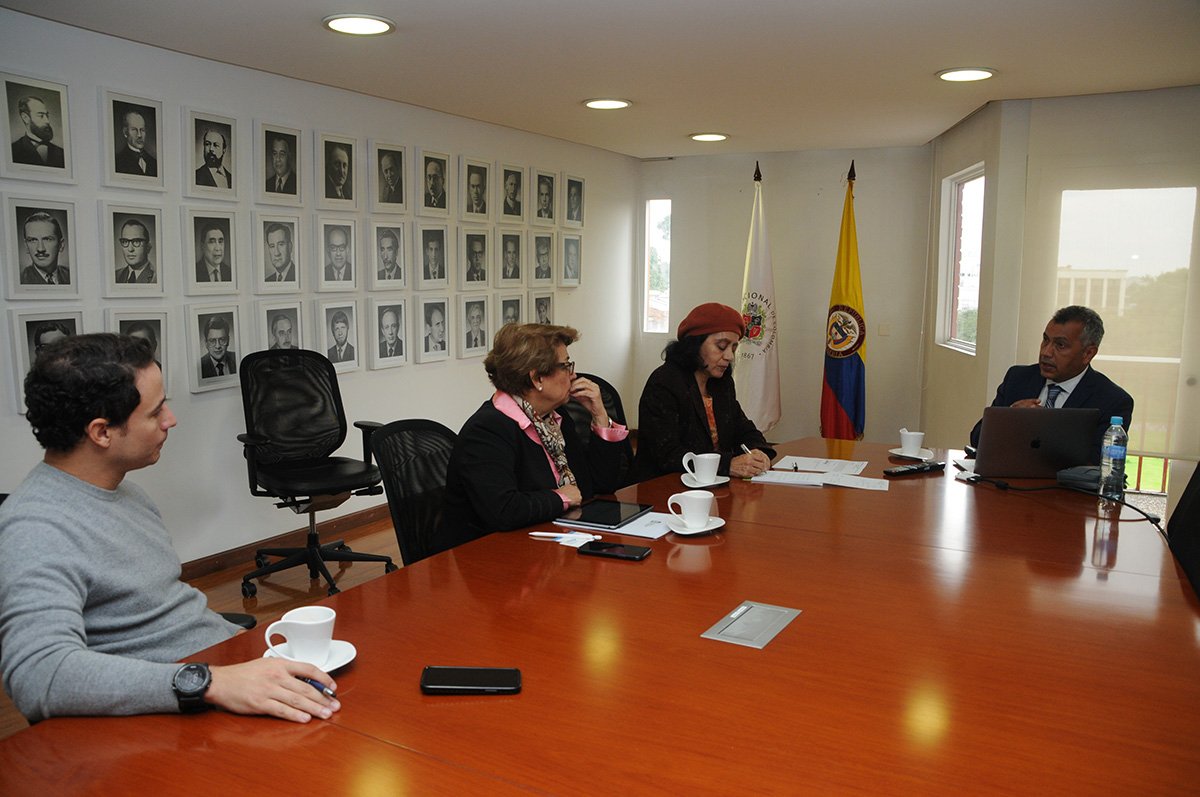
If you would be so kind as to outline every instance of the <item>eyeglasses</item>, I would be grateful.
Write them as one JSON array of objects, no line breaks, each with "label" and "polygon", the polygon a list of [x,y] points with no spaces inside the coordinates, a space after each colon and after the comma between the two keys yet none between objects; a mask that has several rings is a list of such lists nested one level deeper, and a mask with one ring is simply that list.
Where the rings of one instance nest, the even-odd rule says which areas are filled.
[{"label": "eyeglasses", "polygon": [[210,337],[205,340],[208,345],[222,345],[220,346],[228,345],[229,341],[228,335],[223,337]]},{"label": "eyeglasses", "polygon": [[330,244],[329,247],[330,251],[336,253],[342,253],[346,251],[349,245],[336,245]]},{"label": "eyeglasses", "polygon": [[574,361],[567,360],[569,361],[558,363],[557,362],[556,367],[566,370],[569,374],[574,375],[575,373],[575,365]]},{"label": "eyeglasses", "polygon": [[119,238],[119,244],[123,247],[127,247],[140,248],[146,244],[147,239],[141,238],[136,238],[132,239],[128,238]]}]

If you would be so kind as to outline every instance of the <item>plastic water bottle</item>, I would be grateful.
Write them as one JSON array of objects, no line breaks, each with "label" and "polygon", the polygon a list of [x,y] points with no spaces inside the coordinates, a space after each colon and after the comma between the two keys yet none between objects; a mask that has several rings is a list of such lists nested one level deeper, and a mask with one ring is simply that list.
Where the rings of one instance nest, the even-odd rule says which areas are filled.
[{"label": "plastic water bottle", "polygon": [[1101,465],[1101,477],[1099,491],[1100,496],[1106,499],[1122,499],[1126,482],[1124,471],[1128,437],[1122,425],[1122,417],[1113,415],[1110,426],[1103,437]]}]

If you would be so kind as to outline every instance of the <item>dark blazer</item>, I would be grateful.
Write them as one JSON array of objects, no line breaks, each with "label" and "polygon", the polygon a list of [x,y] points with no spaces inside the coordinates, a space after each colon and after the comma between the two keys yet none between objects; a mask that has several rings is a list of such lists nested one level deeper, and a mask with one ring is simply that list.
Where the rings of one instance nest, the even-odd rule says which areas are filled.
[{"label": "dark blazer", "polygon": [[477,348],[480,346],[488,346],[488,340],[486,335],[482,329],[479,334],[480,341],[477,345],[472,342],[472,335],[470,331],[465,334],[464,341],[467,348]]},{"label": "dark blazer", "polygon": [[[23,269],[19,276],[19,283],[23,285],[46,285],[51,284],[44,276],[40,269],[34,265],[30,265]],[[66,267],[60,266],[54,266],[55,278],[59,285],[70,285],[70,272]]]},{"label": "dark blazer", "polygon": [[[135,282],[142,284],[150,284],[157,282],[155,269],[152,264],[148,264],[141,272]],[[135,281],[130,279],[132,270],[128,265],[119,269],[116,273],[115,281],[118,283],[129,283]]]},{"label": "dark blazer", "polygon": [[[1089,366],[1081,380],[1060,408],[1096,408],[1100,410],[1090,460],[1093,465],[1100,462],[1103,437],[1109,426],[1111,417],[1122,416],[1126,430],[1130,428],[1134,402],[1129,394],[1107,377]],[[1037,398],[1046,382],[1037,364],[1023,366],[1013,366],[1008,370],[991,406],[1007,407],[1022,399]],[[982,424],[981,419],[972,430],[970,438],[972,446],[977,446]]]},{"label": "dark blazer", "polygon": [[273,267],[270,273],[265,276],[265,281],[270,282],[295,282],[294,261],[289,261],[282,271],[276,271]]},{"label": "dark blazer", "polygon": [[[196,262],[196,282],[209,282],[209,273],[208,266],[202,258]],[[219,270],[220,282],[231,282],[232,278],[231,265],[225,262],[221,262]]]},{"label": "dark blazer", "polygon": [[[201,370],[203,378],[210,378],[218,376],[216,367],[210,355],[204,355],[201,360]],[[227,368],[228,374],[236,374],[236,368],[237,358],[235,352],[228,349],[222,361]]]},{"label": "dark blazer", "polygon": [[[202,166],[195,171],[195,184],[201,186],[226,188],[226,186],[217,186],[216,182],[207,166]],[[231,172],[223,167],[219,167],[218,171],[223,173],[227,178],[229,183],[228,188],[232,189],[234,184]]]},{"label": "dark blazer", "polygon": [[[465,424],[456,440],[448,463],[442,521],[433,541],[433,551],[439,552],[496,531],[508,531],[551,520],[563,514],[563,503],[544,449],[529,438],[517,423],[495,408],[489,398]],[[562,426],[568,462],[584,500],[614,491],[618,486],[621,443],[610,442],[593,435],[586,449],[579,441],[572,423],[565,420]]]},{"label": "dark blazer", "polygon": [[12,159],[14,163],[61,168],[65,168],[65,154],[62,148],[51,142],[46,143],[48,147],[47,160],[43,162],[33,141],[27,135],[23,135],[12,143]]},{"label": "dark blazer", "polygon": [[437,195],[427,192],[424,195],[424,206],[430,208],[439,208],[444,209],[446,206],[446,194],[444,190],[441,194]]},{"label": "dark blazer", "polygon": [[288,176],[284,181],[282,192],[276,190],[276,177],[273,175],[268,178],[265,183],[265,191],[268,193],[280,193],[294,195],[297,193],[296,179],[296,174],[294,170],[289,172]]},{"label": "dark blazer", "polygon": [[521,215],[521,201],[519,198],[510,204],[506,198],[503,205],[503,211],[504,215],[519,216]]},{"label": "dark blazer", "polygon": [[146,160],[146,172],[142,171],[138,164],[138,154],[127,147],[115,155],[115,170],[119,173],[157,177],[157,162],[155,158],[143,150],[141,156]]},{"label": "dark blazer", "polygon": [[398,184],[394,187],[390,186],[385,182],[380,185],[380,202],[398,204],[403,203],[402,190],[402,185]]},{"label": "dark blazer", "polygon": [[342,186],[342,196],[338,198],[337,187],[333,180],[327,176],[325,184],[325,196],[329,199],[335,199],[352,200],[352,186],[349,177]]},{"label": "dark blazer", "polygon": [[728,476],[731,460],[742,453],[739,445],[761,450],[773,460],[776,452],[766,442],[762,434],[746,416],[737,401],[732,377],[708,381],[708,389],[712,398],[720,448],[714,449],[701,393],[693,372],[684,371],[669,363],[664,363],[649,376],[639,402],[639,436],[633,474],[634,481],[642,481],[667,473],[680,473],[684,471],[682,460],[685,453],[721,453],[718,474]]},{"label": "dark blazer", "polygon": [[[324,272],[326,281],[339,281],[336,275],[336,270],[332,263],[327,263]],[[353,268],[351,263],[347,261],[343,270],[343,276],[340,281],[353,281]]]},{"label": "dark blazer", "polygon": [[339,357],[336,345],[329,348],[327,352],[328,359],[332,362],[353,362],[355,358],[355,350],[352,344],[347,343],[343,351],[344,356]]},{"label": "dark blazer", "polygon": [[[394,345],[395,352],[392,356],[403,356],[404,352],[404,341],[398,338]],[[387,357],[387,343],[384,341],[379,341],[379,356],[383,358]]]}]

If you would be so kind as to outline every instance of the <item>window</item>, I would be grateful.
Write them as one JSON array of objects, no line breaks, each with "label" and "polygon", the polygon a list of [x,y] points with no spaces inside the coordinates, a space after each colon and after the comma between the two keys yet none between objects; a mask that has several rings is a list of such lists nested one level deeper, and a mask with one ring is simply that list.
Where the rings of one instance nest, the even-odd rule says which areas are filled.
[{"label": "window", "polygon": [[943,180],[942,267],[942,312],[939,321],[939,338],[942,343],[973,353],[977,338],[979,287],[985,183],[983,164],[981,163]]},{"label": "window", "polygon": [[657,199],[646,201],[646,249],[644,275],[644,299],[643,332],[664,333],[669,331],[670,282],[670,267],[671,199]]}]

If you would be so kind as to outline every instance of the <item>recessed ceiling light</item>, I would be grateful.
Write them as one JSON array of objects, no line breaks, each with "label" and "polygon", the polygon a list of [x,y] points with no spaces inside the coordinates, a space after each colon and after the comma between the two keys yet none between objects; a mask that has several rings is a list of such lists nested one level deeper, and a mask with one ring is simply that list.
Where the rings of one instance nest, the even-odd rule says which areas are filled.
[{"label": "recessed ceiling light", "polygon": [[596,98],[583,101],[588,108],[604,110],[622,109],[631,106],[631,101],[617,98]]},{"label": "recessed ceiling light", "polygon": [[714,142],[726,140],[728,136],[722,133],[708,132],[710,133],[697,133],[690,136],[693,140],[701,142]]},{"label": "recessed ceiling light", "polygon": [[395,24],[392,20],[377,16],[360,14],[340,14],[329,16],[323,19],[323,24],[335,32],[356,35],[378,35],[391,32],[395,29]]},{"label": "recessed ceiling light", "polygon": [[964,82],[984,80],[990,78],[995,75],[995,71],[989,68],[975,67],[970,68],[959,68],[944,70],[937,73],[937,76],[943,80],[954,82]]}]

